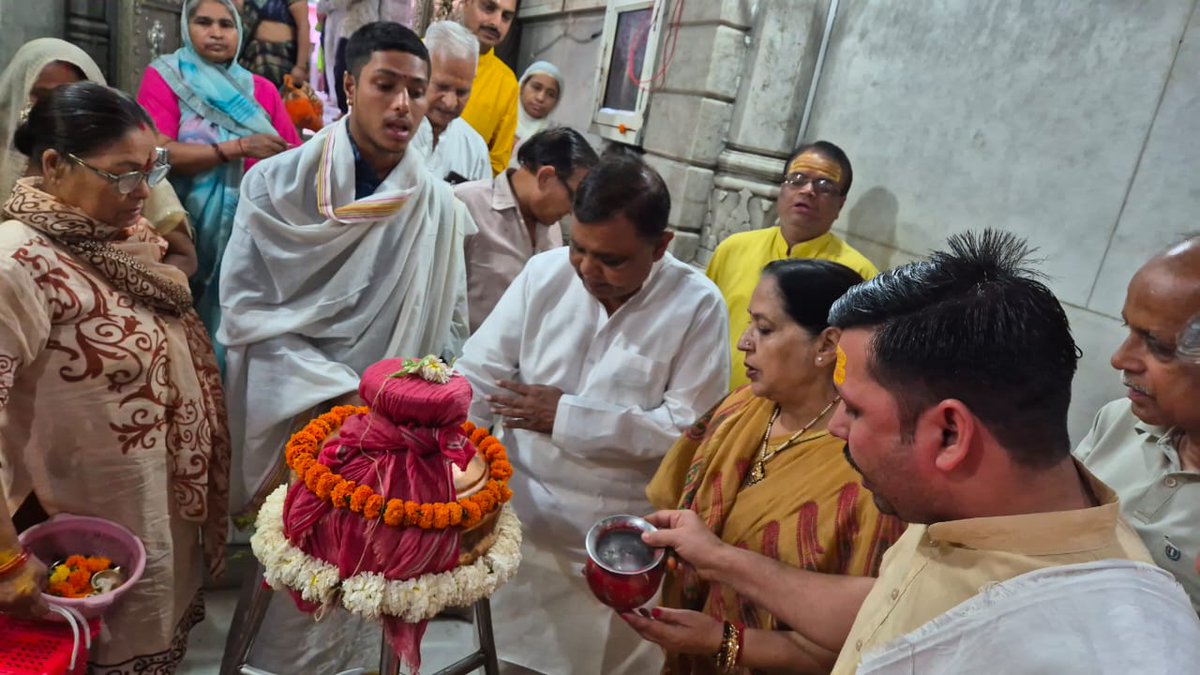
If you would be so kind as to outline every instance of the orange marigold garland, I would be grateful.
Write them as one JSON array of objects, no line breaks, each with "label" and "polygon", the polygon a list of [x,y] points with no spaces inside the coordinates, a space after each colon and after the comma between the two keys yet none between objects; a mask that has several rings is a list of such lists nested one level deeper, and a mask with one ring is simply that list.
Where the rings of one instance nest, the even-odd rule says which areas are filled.
[{"label": "orange marigold garland", "polygon": [[393,527],[417,527],[425,529],[471,528],[511,499],[512,494],[507,483],[513,472],[504,447],[484,429],[478,428],[469,422],[463,424],[463,431],[489,464],[489,482],[478,494],[449,503],[424,504],[396,499],[386,499],[368,486],[358,486],[317,461],[321,444],[351,416],[369,413],[367,407],[339,406],[313,420],[290,439],[285,449],[285,457],[288,465],[309,491],[338,509],[346,509],[369,520],[382,519],[386,525]]}]

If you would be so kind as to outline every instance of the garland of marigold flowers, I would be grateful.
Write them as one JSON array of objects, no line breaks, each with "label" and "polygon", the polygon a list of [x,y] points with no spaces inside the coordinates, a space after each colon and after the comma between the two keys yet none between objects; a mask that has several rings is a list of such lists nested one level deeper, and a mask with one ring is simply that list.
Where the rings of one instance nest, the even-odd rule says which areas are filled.
[{"label": "garland of marigold flowers", "polygon": [[287,464],[308,489],[320,499],[338,509],[347,509],[369,520],[381,520],[390,527],[415,527],[440,530],[454,527],[471,528],[511,499],[512,494],[506,483],[513,473],[505,448],[485,430],[465,421],[462,427],[472,443],[483,455],[489,466],[489,481],[481,491],[472,496],[447,503],[421,503],[396,499],[386,499],[371,488],[345,479],[316,460],[322,443],[351,416],[369,413],[367,407],[339,406],[313,420],[288,441],[285,452]]}]

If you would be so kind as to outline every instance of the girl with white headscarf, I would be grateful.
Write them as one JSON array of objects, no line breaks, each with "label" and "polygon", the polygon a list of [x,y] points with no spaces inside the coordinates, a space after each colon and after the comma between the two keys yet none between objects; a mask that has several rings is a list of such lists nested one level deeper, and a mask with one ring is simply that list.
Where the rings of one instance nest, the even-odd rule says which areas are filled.
[{"label": "girl with white headscarf", "polygon": [[538,61],[528,66],[519,81],[518,125],[510,165],[513,169],[518,166],[517,155],[521,142],[539,131],[551,125],[549,117],[559,103],[565,83],[563,76],[557,67],[546,61]]}]

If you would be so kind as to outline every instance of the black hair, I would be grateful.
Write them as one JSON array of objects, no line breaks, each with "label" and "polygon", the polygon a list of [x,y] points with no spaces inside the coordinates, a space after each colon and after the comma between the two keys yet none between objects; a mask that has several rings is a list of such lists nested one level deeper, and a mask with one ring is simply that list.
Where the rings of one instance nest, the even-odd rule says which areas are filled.
[{"label": "black hair", "polygon": [[350,37],[346,47],[346,68],[356,79],[360,76],[362,68],[371,60],[373,54],[380,51],[395,51],[412,54],[424,61],[428,67],[430,60],[428,50],[415,32],[401,24],[388,21],[379,21],[366,24],[354,32]]},{"label": "black hair", "polygon": [[576,222],[584,225],[608,221],[620,215],[628,219],[644,239],[657,241],[667,229],[671,201],[667,186],[659,174],[635,154],[619,150],[608,150],[578,187],[574,204],[574,214]]},{"label": "black hair", "polygon": [[154,129],[152,120],[140,105],[128,94],[95,82],[85,81],[56,88],[48,95],[39,99],[26,120],[15,130],[13,142],[17,150],[38,162],[45,150],[54,149],[60,153],[86,157],[118,141],[129,132],[140,127]]},{"label": "black hair", "polygon": [[770,262],[763,270],[763,277],[769,277],[775,280],[786,312],[791,319],[811,334],[816,335],[829,326],[828,316],[832,305],[851,288],[864,280],[859,273],[841,264],[825,260],[807,259],[789,259]]},{"label": "black hair", "polygon": [[842,170],[842,187],[841,196],[848,195],[853,179],[853,171],[851,163],[845,152],[839,146],[827,141],[819,140],[814,142],[799,145],[790,155],[784,170],[786,179],[787,166],[803,153],[811,151],[821,155],[839,164]]},{"label": "black hair", "polygon": [[845,329],[872,328],[868,372],[897,399],[903,435],[911,439],[919,414],[944,399],[960,399],[1019,463],[1032,469],[1053,466],[1069,455],[1071,447],[1067,426],[1072,381],[1080,354],[1061,303],[1028,265],[1031,251],[1023,240],[1007,232],[986,230],[950,237],[947,251],[934,252],[930,259],[895,268],[851,289],[831,310],[830,324]]},{"label": "black hair", "polygon": [[584,137],[577,131],[569,127],[554,127],[537,132],[522,142],[517,154],[518,164],[534,173],[543,166],[549,166],[554,168],[559,178],[565,181],[578,169],[592,169],[599,161],[599,156]]}]

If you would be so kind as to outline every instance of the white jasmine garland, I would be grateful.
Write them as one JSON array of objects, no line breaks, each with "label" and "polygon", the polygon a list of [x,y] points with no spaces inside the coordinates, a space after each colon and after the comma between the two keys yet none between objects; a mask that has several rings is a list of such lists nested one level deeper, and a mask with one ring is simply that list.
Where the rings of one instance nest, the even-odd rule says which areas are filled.
[{"label": "white jasmine garland", "polygon": [[409,580],[389,580],[378,573],[364,572],[340,581],[337,568],[298,549],[287,540],[283,528],[283,513],[288,485],[280,487],[266,499],[258,515],[256,532],[251,538],[252,550],[265,569],[265,581],[276,590],[290,589],[301,593],[305,600],[323,605],[337,602],[339,591],[341,604],[352,613],[373,620],[386,616],[398,618],[409,624],[431,619],[446,607],[465,607],[491,595],[514,576],[520,563],[521,524],[509,505],[503,507],[496,526],[496,539],[491,548],[471,564],[445,572],[428,574]]}]

